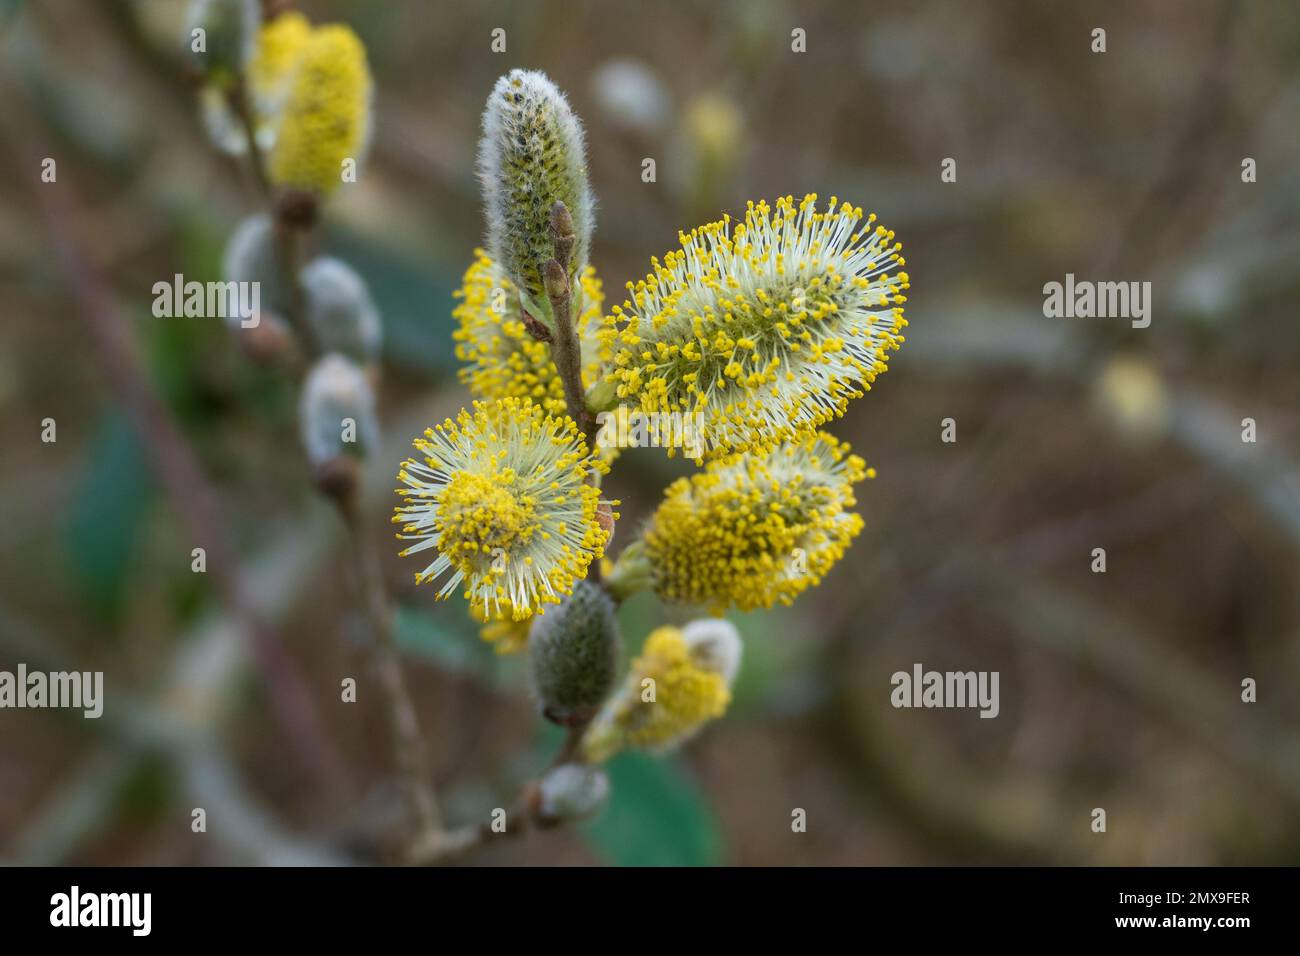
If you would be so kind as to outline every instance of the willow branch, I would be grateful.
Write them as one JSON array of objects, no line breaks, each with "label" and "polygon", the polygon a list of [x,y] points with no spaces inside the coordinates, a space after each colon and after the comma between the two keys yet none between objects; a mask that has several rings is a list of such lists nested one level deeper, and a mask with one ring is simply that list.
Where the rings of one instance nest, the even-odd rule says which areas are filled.
[{"label": "willow branch", "polygon": [[437,838],[441,831],[441,815],[432,781],[425,745],[419,727],[418,717],[404,678],[399,652],[393,633],[393,615],[377,555],[365,532],[364,521],[354,495],[345,495],[335,499],[352,541],[351,554],[373,638],[370,647],[374,666],[382,685],[388,709],[396,761],[404,779],[408,810],[417,830],[417,842]]},{"label": "willow branch", "polygon": [[572,289],[569,277],[569,266],[575,239],[571,217],[564,203],[557,201],[551,210],[551,229],[554,257],[543,264],[543,275],[545,287],[555,321],[556,330],[551,348],[553,358],[562,383],[568,413],[585,437],[590,450],[595,448],[596,421],[587,407],[581,373],[582,365],[581,347],[572,312]]}]

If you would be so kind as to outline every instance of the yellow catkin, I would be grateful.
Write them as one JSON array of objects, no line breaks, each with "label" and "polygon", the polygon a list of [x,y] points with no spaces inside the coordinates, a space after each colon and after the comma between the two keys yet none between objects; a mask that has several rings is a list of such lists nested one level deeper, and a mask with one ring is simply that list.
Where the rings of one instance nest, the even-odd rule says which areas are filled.
[{"label": "yellow catkin", "polygon": [[270,112],[278,108],[297,60],[311,35],[312,29],[308,19],[298,11],[289,11],[263,25],[259,33],[255,52],[248,68],[248,79],[259,111]]},{"label": "yellow catkin", "polygon": [[748,455],[712,462],[702,471],[672,484],[643,534],[644,554],[655,589],[666,600],[708,607],[717,613],[732,605],[744,611],[791,603],[798,594],[821,581],[862,528],[861,517],[849,510],[856,504],[852,484],[875,474],[847,446],[825,432],[798,441],[778,446],[764,455]]},{"label": "yellow catkin", "polygon": [[405,460],[398,475],[403,503],[392,518],[401,528],[398,538],[414,542],[402,552],[403,556],[435,548],[438,556],[415,576],[418,583],[448,576],[437,594],[444,599],[461,585],[473,611],[484,621],[523,620],[570,593],[575,582],[584,578],[591,561],[601,559],[609,534],[596,515],[602,504],[595,480],[608,466],[592,455],[572,419],[548,416],[543,408],[524,399],[513,397],[491,402],[475,402],[474,409],[429,430],[414,443],[422,458]]},{"label": "yellow catkin", "polygon": [[345,159],[360,162],[368,141],[372,84],[363,44],[351,29],[343,25],[327,25],[314,30],[299,54],[286,95],[269,164],[271,180],[277,185],[329,195],[342,181]]},{"label": "yellow catkin", "polygon": [[886,368],[887,353],[901,346],[908,278],[895,236],[856,207],[832,197],[825,211],[818,211],[815,193],[798,200],[786,195],[773,205],[751,202],[741,223],[727,218],[679,235],[681,247],[652,262],[652,273],[627,287],[628,299],[606,318],[600,341],[612,358],[604,370],[604,386],[643,412],[696,413],[703,418],[705,449],[697,458],[767,450],[779,441],[797,439],[842,413],[850,399],[862,395]]},{"label": "yellow catkin", "polygon": [[594,762],[603,761],[625,747],[665,750],[682,743],[708,722],[723,715],[732,699],[726,676],[706,667],[707,662],[696,659],[682,631],[674,627],[663,627],[654,631],[646,638],[640,653],[633,662],[623,688],[599,715],[584,741],[584,755]]},{"label": "yellow catkin", "polygon": [[[458,376],[475,397],[485,399],[524,398],[541,405],[551,415],[564,415],[566,408],[562,383],[550,354],[550,346],[530,336],[522,321],[518,291],[510,279],[484,251],[475,250],[475,259],[464,275],[453,315],[459,325],[453,334],[457,357],[463,363]],[[584,386],[591,387],[597,381],[600,356],[596,334],[602,319],[603,291],[593,267],[588,266],[580,276],[581,302],[577,323],[582,339]]]}]

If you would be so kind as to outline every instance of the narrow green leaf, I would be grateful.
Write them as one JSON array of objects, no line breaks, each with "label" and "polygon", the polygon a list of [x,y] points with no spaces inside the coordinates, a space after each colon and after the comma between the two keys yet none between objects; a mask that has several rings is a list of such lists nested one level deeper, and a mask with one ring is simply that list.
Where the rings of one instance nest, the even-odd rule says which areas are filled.
[{"label": "narrow green leaf", "polygon": [[84,467],[80,484],[65,526],[64,539],[76,584],[92,611],[105,621],[115,619],[122,606],[137,541],[155,493],[155,485],[144,454],[128,421],[116,412],[105,417]]}]

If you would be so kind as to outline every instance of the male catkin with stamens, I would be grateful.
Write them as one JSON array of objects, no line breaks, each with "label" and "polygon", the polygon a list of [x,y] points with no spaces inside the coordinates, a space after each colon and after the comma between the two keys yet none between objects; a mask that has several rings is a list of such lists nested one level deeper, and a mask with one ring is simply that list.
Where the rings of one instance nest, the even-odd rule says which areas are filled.
[{"label": "male catkin with stamens", "polygon": [[585,269],[594,224],[593,199],[587,175],[582,126],[561,91],[540,71],[513,70],[496,82],[485,109],[477,164],[485,201],[488,252],[520,290],[524,307],[538,319],[551,319],[543,278],[543,266],[555,253],[550,227],[551,210],[556,201],[563,202],[573,220],[574,242],[568,265],[570,281]]},{"label": "male catkin with stamens", "polygon": [[612,354],[603,385],[611,409],[615,402],[633,403],[640,412],[698,414],[704,419],[702,457],[719,458],[742,452],[764,452],[780,441],[800,439],[837,416],[886,369],[888,354],[903,344],[903,308],[910,283],[895,235],[857,207],[832,199],[822,212],[813,193],[796,202],[792,196],[750,204],[742,221],[733,223],[730,216],[680,235],[681,248],[652,261],[653,271],[643,280],[627,284],[629,298],[608,315],[601,343]]}]

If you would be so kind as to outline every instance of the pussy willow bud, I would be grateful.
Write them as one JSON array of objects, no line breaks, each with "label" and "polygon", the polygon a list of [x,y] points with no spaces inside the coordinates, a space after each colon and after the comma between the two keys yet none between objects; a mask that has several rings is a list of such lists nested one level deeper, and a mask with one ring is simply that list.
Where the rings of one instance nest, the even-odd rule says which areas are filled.
[{"label": "pussy willow bud", "polygon": [[376,448],[378,435],[373,392],[366,375],[355,362],[337,353],[330,353],[319,359],[309,372],[303,386],[300,402],[300,428],[303,445],[318,482],[324,484],[339,477],[339,469],[351,470],[348,460],[362,458]]},{"label": "pussy willow bud", "polygon": [[548,259],[545,263],[543,270],[543,281],[546,294],[549,299],[559,298],[567,294],[569,290],[569,284],[564,270],[556,259]]},{"label": "pussy willow bud", "polygon": [[223,273],[225,281],[240,283],[258,283],[260,307],[264,310],[284,313],[292,304],[291,291],[282,280],[277,258],[276,238],[272,221],[268,215],[256,215],[245,219],[236,228],[228,240],[223,259]]},{"label": "pussy willow bud", "polygon": [[540,782],[536,813],[542,823],[548,824],[585,819],[599,811],[609,796],[609,778],[600,768],[570,762],[550,770]]},{"label": "pussy willow bud", "polygon": [[547,718],[561,725],[581,724],[593,716],[614,684],[620,646],[612,601],[600,586],[581,580],[559,606],[536,619],[529,639],[530,661],[534,688]]},{"label": "pussy willow bud", "polygon": [[555,254],[551,220],[553,205],[562,201],[572,219],[573,245],[567,266],[570,280],[586,266],[594,221],[594,201],[588,181],[581,124],[558,88],[540,71],[513,70],[498,81],[487,101],[477,163],[485,201],[488,252],[520,289],[526,306],[535,316],[550,316],[542,268]]},{"label": "pussy willow bud", "polygon": [[225,86],[241,74],[253,55],[260,18],[257,0],[194,0],[190,7],[184,41],[197,71],[208,80]]},{"label": "pussy willow bud", "polygon": [[320,349],[344,354],[363,364],[373,362],[378,356],[381,343],[381,328],[380,317],[363,279],[346,263],[333,257],[318,257],[303,268],[300,275],[305,301],[305,314]]}]

